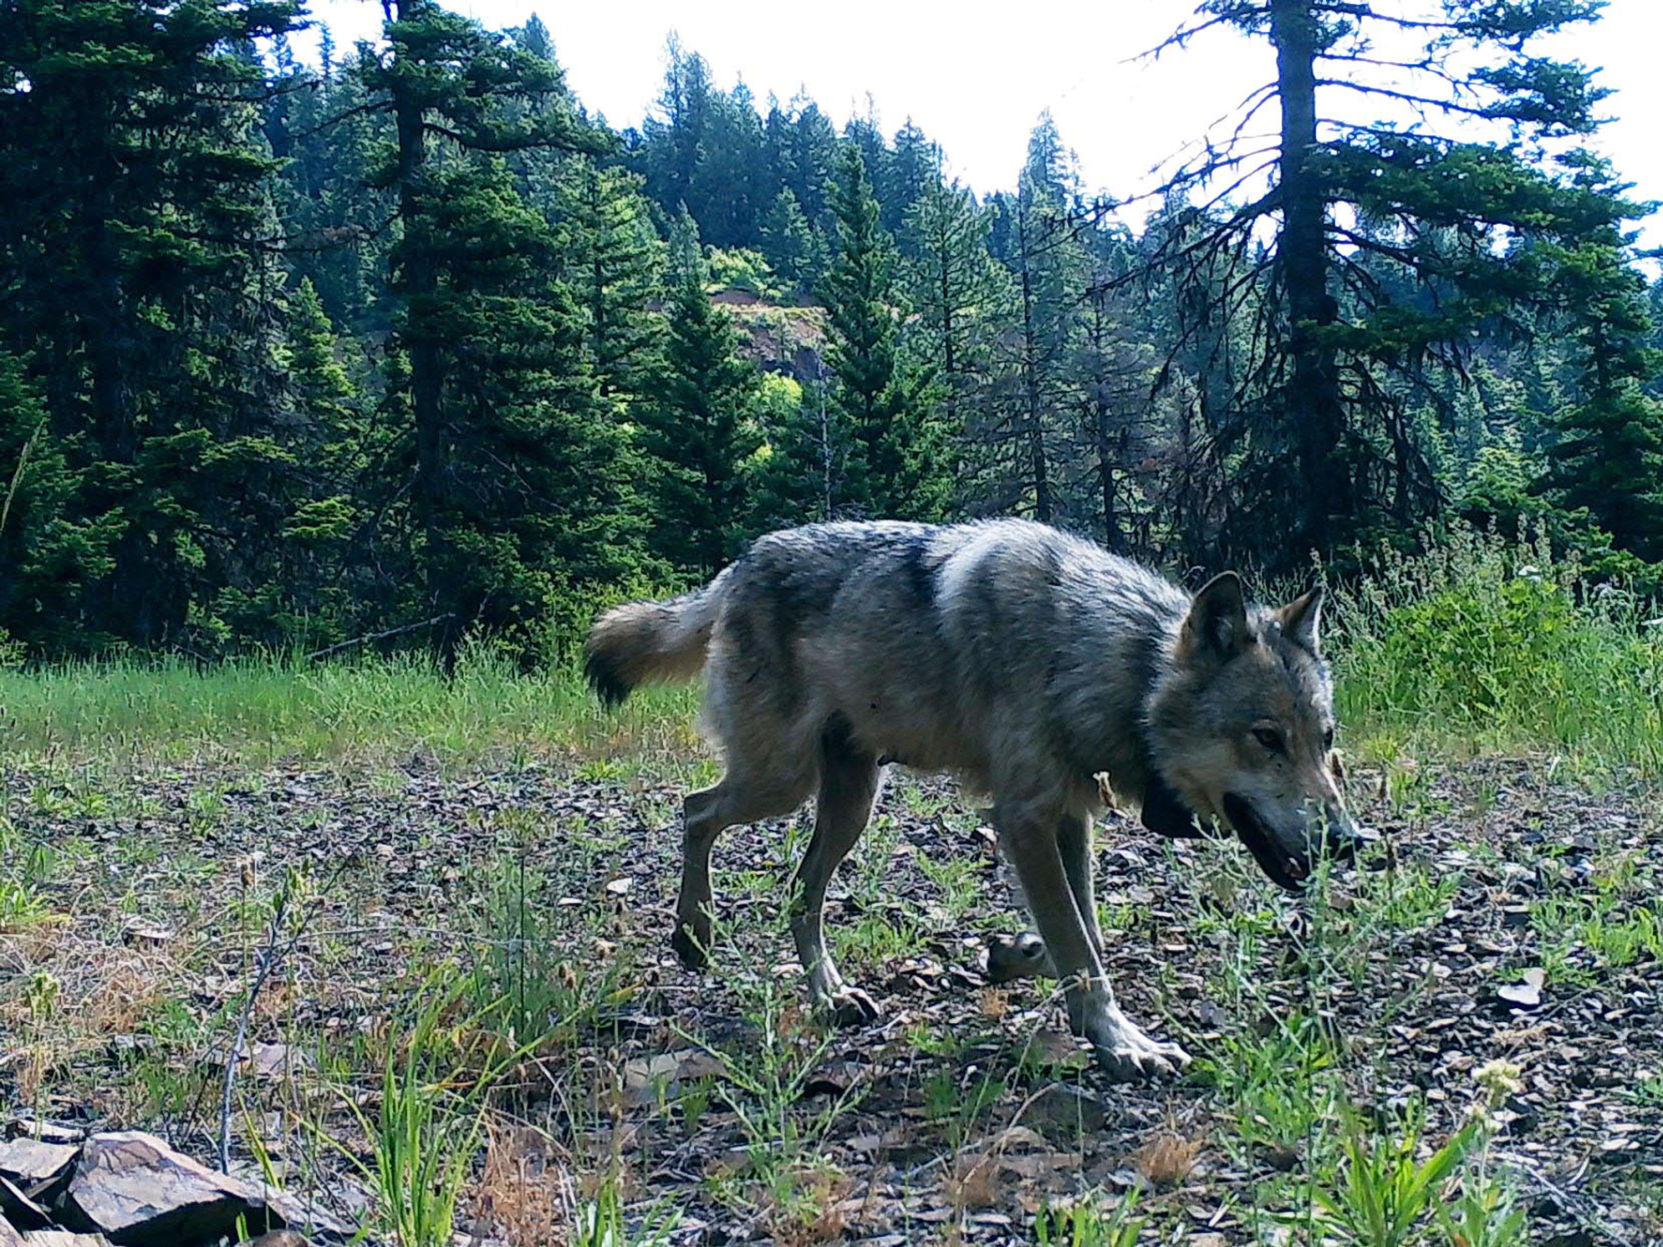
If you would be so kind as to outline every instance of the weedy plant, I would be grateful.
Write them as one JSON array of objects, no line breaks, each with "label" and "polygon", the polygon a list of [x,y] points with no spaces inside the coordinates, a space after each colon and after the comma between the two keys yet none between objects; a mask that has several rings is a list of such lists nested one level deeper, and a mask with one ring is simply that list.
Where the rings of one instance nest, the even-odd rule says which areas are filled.
[{"label": "weedy plant", "polygon": [[801,1225],[814,1223],[823,1213],[824,1197],[835,1187],[835,1173],[822,1157],[823,1142],[839,1116],[858,1101],[861,1092],[852,1086],[810,1114],[800,1108],[806,1086],[832,1047],[832,1039],[806,1021],[795,1002],[770,977],[747,982],[745,993],[747,1018],[758,1030],[753,1044],[740,1055],[721,1050],[686,1032],[677,1032],[718,1061],[729,1092],[727,1099],[745,1135],[749,1173],[761,1191],[760,1209],[772,1216]]},{"label": "weedy plant", "polygon": [[571,1247],[667,1247],[680,1220],[679,1214],[673,1209],[657,1205],[647,1213],[640,1225],[632,1231],[627,1224],[621,1184],[616,1174],[610,1174],[604,1181],[594,1198],[583,1202],[574,1216],[570,1240]]},{"label": "weedy plant", "polygon": [[1093,1193],[1068,1203],[1049,1203],[1041,1207],[1035,1218],[1034,1229],[1035,1238],[1040,1247],[1137,1247],[1144,1223],[1133,1215],[1137,1201],[1137,1190],[1132,1190],[1116,1201],[1101,1193]]},{"label": "weedy plant", "polygon": [[42,889],[51,873],[53,852],[45,843],[25,837],[9,820],[0,815],[0,932],[15,929],[41,921],[49,915],[49,907]]},{"label": "weedy plant", "polygon": [[615,993],[621,973],[615,959],[589,967],[561,955],[559,950],[573,948],[574,942],[552,928],[552,917],[564,912],[539,900],[546,884],[542,874],[528,866],[524,849],[497,858],[484,872],[475,909],[479,925],[468,980],[474,1003],[512,1044],[546,1041],[567,1033],[590,1017]]},{"label": "weedy plant", "polygon": [[1418,1117],[1406,1122],[1403,1134],[1393,1140],[1373,1137],[1355,1112],[1348,1112],[1339,1180],[1332,1186],[1318,1186],[1314,1192],[1314,1223],[1327,1240],[1350,1247],[1409,1247],[1420,1239],[1424,1224],[1442,1198],[1444,1186],[1456,1173],[1477,1129],[1471,1122],[1423,1161],[1419,1159],[1423,1124]]},{"label": "weedy plant", "polygon": [[[328,1133],[322,1136],[370,1183],[379,1197],[381,1219],[399,1247],[451,1247],[457,1207],[484,1139],[484,1098],[491,1085],[526,1053],[491,1046],[482,1059],[476,1050],[482,1014],[462,1015],[461,1006],[471,986],[452,966],[444,966],[417,990],[407,1029],[388,1028],[378,1105],[367,1113],[350,1092],[341,1097],[367,1138],[372,1159],[368,1164]],[[435,985],[446,978],[452,983],[440,992]]]}]

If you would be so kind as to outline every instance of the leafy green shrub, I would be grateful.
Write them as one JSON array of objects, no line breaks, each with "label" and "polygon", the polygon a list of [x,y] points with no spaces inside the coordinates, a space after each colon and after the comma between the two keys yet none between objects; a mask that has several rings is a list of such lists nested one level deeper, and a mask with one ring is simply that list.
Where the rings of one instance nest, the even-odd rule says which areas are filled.
[{"label": "leafy green shrub", "polygon": [[760,252],[747,248],[725,249],[710,246],[706,252],[710,284],[714,288],[740,289],[763,297],[772,297],[780,293],[779,285],[768,263]]},{"label": "leafy green shrub", "polygon": [[1560,586],[1536,576],[1515,575],[1495,583],[1469,581],[1445,587],[1423,601],[1407,604],[1391,613],[1391,627],[1382,639],[1384,659],[1398,667],[1435,674],[1443,693],[1473,714],[1504,715],[1518,695],[1535,696],[1541,680],[1563,671],[1577,643],[1578,614],[1570,595]]},{"label": "leafy green shrub", "polygon": [[1473,749],[1552,750],[1600,767],[1630,768],[1650,777],[1663,770],[1663,607],[1614,582],[1592,584],[1576,557],[1556,558],[1546,539],[1526,542],[1458,528],[1422,555],[1383,554],[1357,589],[1338,592],[1336,655],[1339,715],[1351,729]]}]

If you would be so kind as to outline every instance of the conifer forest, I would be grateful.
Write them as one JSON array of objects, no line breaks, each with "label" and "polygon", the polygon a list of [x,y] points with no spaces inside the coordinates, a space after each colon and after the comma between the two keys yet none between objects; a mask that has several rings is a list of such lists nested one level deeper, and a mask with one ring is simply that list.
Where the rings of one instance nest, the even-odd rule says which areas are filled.
[{"label": "conifer forest", "polygon": [[1344,575],[1383,547],[1412,552],[1452,523],[1542,534],[1600,577],[1655,591],[1663,558],[1663,392],[1654,319],[1663,291],[1640,266],[1633,227],[1648,210],[1588,144],[1609,108],[1595,72],[1539,53],[1538,39],[1599,18],[1587,0],[1447,0],[1432,19],[1336,0],[1205,0],[1158,54],[1176,59],[1224,26],[1275,46],[1276,77],[1241,105],[1239,123],[1118,202],[1085,191],[1067,140],[1046,115],[1035,123],[1014,189],[984,193],[949,176],[928,133],[858,118],[839,128],[813,99],[763,100],[717,82],[699,53],[670,40],[662,92],[638,127],[609,127],[566,87],[547,25],[492,31],[429,0],[390,2],[382,39],[297,59],[289,37],[310,20],[300,0],[5,0],[0,28],[0,636],[35,659],[163,650],[212,659],[254,649],[315,650],[367,634],[449,655],[468,637],[489,637],[532,664],[566,654],[599,600],[697,581],[767,529],[824,518],[1031,515],[1177,571],[1239,564],[1272,576]]}]

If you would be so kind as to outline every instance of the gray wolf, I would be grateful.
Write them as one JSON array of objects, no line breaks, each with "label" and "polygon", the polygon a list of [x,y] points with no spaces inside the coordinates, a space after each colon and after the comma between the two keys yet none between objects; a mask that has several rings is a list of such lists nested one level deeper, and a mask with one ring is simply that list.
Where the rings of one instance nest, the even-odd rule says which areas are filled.
[{"label": "gray wolf", "polygon": [[684,799],[683,868],[673,946],[690,969],[705,965],[711,936],[710,851],[724,828],[790,813],[817,793],[813,837],[798,872],[789,915],[814,1004],[843,1020],[877,1016],[871,998],[843,981],[825,945],[821,910],[830,876],[866,827],[887,763],[952,774],[992,797],[994,827],[1039,929],[1010,954],[1064,980],[1069,1021],[1111,1073],[1124,1077],[1174,1069],[1189,1060],[1178,1045],[1151,1040],[1122,1013],[1104,971],[1092,877],[1091,820],[1103,808],[1102,776],[1117,797],[1140,806],[1145,824],[1166,835],[1199,835],[1198,824],[1231,828],[1273,881],[1296,890],[1320,851],[1344,851],[1356,840],[1338,785],[1330,677],[1319,646],[1320,589],[1275,610],[1247,603],[1239,576],[1223,572],[1193,596],[1149,570],[1086,541],[1029,521],[1001,520],[944,527],[888,522],[818,524],[764,535],[705,588],[670,601],[627,603],[597,620],[587,644],[587,677],[602,700],[615,705],[641,684],[706,674],[704,725],[725,758],[723,780]]}]

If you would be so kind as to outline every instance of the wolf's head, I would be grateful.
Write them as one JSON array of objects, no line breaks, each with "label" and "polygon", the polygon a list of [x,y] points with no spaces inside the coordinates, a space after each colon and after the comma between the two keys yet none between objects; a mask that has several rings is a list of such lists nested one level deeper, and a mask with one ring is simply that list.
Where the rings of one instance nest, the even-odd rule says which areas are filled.
[{"label": "wolf's head", "polygon": [[1331,680],[1319,646],[1320,588],[1276,610],[1247,606],[1239,577],[1227,572],[1213,579],[1195,596],[1177,639],[1172,661],[1157,680],[1146,708],[1155,787],[1163,780],[1176,801],[1205,820],[1219,820],[1237,834],[1272,880],[1285,888],[1296,889],[1311,872],[1313,859],[1322,851],[1348,858],[1360,839],[1343,805],[1340,764],[1333,751],[1334,723]]}]

